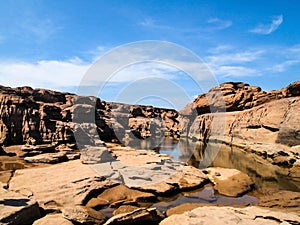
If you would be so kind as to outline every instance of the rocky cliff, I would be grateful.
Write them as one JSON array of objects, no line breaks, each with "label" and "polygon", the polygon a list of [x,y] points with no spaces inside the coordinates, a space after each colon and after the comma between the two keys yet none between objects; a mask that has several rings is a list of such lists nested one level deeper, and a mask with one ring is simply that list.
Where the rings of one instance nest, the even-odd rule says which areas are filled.
[{"label": "rocky cliff", "polygon": [[88,142],[93,142],[94,137],[86,137],[85,135],[95,134],[95,136],[99,136],[103,141],[116,141],[124,138],[126,134],[131,133],[138,138],[144,139],[159,132],[161,127],[165,127],[165,135],[175,137],[179,134],[179,128],[178,114],[175,110],[155,108],[151,106],[132,106],[124,104],[106,102],[96,97],[81,97],[73,94],[41,89],[33,89],[29,87],[23,87],[13,88],[0,86],[0,144],[9,145],[22,144],[33,141],[37,144],[46,143],[70,143],[75,142],[74,132],[78,132],[80,137]]},{"label": "rocky cliff", "polygon": [[[247,141],[261,143],[278,143],[290,146],[300,145],[300,121],[298,120],[300,111],[300,82],[297,81],[282,89],[268,92],[262,91],[261,88],[243,83],[225,83],[212,89],[206,94],[202,94],[197,97],[194,102],[186,106],[181,112],[183,124],[183,128],[182,135],[201,140],[206,141],[210,138],[220,139],[230,143],[242,143]],[[214,120],[218,120],[221,122],[212,124]],[[224,108],[221,108],[223,104]]]}]

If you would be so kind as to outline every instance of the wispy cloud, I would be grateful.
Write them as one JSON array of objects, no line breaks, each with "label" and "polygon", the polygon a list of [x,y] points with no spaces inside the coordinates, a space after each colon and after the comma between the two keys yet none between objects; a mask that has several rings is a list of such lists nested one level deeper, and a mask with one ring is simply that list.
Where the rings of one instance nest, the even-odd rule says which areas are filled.
[{"label": "wispy cloud", "polygon": [[259,71],[253,68],[251,68],[243,66],[221,66],[217,67],[211,67],[211,68],[216,75],[220,78],[237,77],[257,76],[260,75]]},{"label": "wispy cloud", "polygon": [[208,24],[212,25],[211,29],[218,30],[222,30],[230,27],[231,25],[232,27],[232,21],[230,20],[224,20],[217,18],[212,18],[207,21]]},{"label": "wispy cloud", "polygon": [[267,35],[270,34],[276,30],[277,30],[279,26],[283,23],[283,16],[281,15],[274,17],[270,24],[260,24],[256,27],[248,31],[252,33]]},{"label": "wispy cloud", "polygon": [[53,37],[57,32],[63,28],[61,25],[57,25],[52,19],[48,18],[40,19],[41,18],[32,17],[28,17],[28,18],[20,23],[21,28],[24,32],[25,36],[28,35],[32,37],[32,36],[39,42],[43,42]]},{"label": "wispy cloud", "polygon": [[169,29],[171,30],[178,29],[174,27],[161,24],[159,24],[151,17],[146,17],[148,18],[143,18],[145,19],[137,24],[139,25],[146,28],[161,29]]},{"label": "wispy cloud", "polygon": [[220,54],[216,54],[212,56],[208,56],[207,58],[208,62],[212,64],[223,65],[236,63],[240,63],[251,62],[258,59],[264,52],[263,50],[249,50],[245,51]]},{"label": "wispy cloud", "polygon": [[283,62],[272,67],[271,70],[273,72],[283,72],[290,68],[292,66],[300,63],[300,60],[288,60],[284,62]]},{"label": "wispy cloud", "polygon": [[4,36],[0,34],[0,44],[4,43],[5,39],[5,37]]}]

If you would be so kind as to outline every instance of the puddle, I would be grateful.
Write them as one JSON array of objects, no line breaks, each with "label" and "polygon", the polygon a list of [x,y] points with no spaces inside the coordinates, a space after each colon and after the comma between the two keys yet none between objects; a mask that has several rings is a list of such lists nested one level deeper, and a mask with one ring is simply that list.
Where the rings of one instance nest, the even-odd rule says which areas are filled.
[{"label": "puddle", "polygon": [[233,197],[228,197],[220,195],[215,194],[215,192],[212,186],[208,186],[201,190],[201,191],[181,193],[184,196],[178,197],[174,200],[170,201],[167,200],[169,199],[163,199],[158,203],[153,204],[152,207],[153,207],[157,208],[160,212],[164,213],[165,212],[169,209],[182,204],[187,203],[200,203],[210,205],[236,206],[242,206],[253,205],[258,204],[258,199],[255,197],[248,195],[244,195],[240,197],[235,198]]},{"label": "puddle", "polygon": [[14,161],[0,161],[0,171],[14,170],[23,169],[25,168],[25,166],[22,162]]}]

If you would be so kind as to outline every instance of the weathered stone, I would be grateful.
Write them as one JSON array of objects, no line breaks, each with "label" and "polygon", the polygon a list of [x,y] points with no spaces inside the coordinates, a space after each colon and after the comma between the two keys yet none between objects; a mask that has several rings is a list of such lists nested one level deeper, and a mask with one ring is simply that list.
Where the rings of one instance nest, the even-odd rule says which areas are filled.
[{"label": "weathered stone", "polygon": [[264,195],[259,198],[259,205],[264,207],[273,208],[278,208],[287,210],[291,211],[295,211],[299,213],[300,215],[300,194],[299,192],[295,192],[282,190],[283,191],[274,192],[270,194],[266,194]]},{"label": "weathered stone", "polygon": [[63,216],[67,219],[75,223],[77,223],[89,225],[99,225],[104,223],[105,221],[105,215],[98,211],[94,210],[94,209],[83,206],[70,206],[62,209]]},{"label": "weathered stone", "polygon": [[166,181],[169,184],[173,184],[177,186],[178,184],[179,189],[183,190],[201,187],[205,185],[209,181],[207,175],[206,175],[200,170],[194,167],[188,166],[184,166],[180,172],[176,173],[172,176]]},{"label": "weathered stone", "polygon": [[111,162],[116,160],[108,150],[106,147],[88,147],[88,148],[81,150],[81,162],[85,164],[95,164],[100,163]]},{"label": "weathered stone", "polygon": [[298,215],[291,213],[286,213],[278,211],[273,211],[257,207],[238,208],[228,207],[221,207],[209,206],[211,207],[203,206],[181,214],[173,215],[163,220],[159,225],[172,225],[180,223],[182,225],[187,225],[198,224],[209,225],[217,223],[221,225],[225,224],[236,225],[234,224],[243,225],[266,225],[264,224],[272,225],[283,224],[281,225],[290,224],[300,224],[300,218]]},{"label": "weathered stone", "polygon": [[208,168],[203,171],[208,173],[208,176],[212,183],[214,183],[214,189],[218,191],[221,194],[228,196],[236,197],[241,195],[244,194],[252,189],[254,184],[250,177],[246,174],[239,171],[235,169],[229,169],[221,168],[215,167],[217,168]]},{"label": "weathered stone", "polygon": [[151,200],[155,200],[157,198],[153,194],[140,191],[131,189],[122,184],[115,187],[106,190],[97,197],[99,199],[103,202],[107,201],[111,205],[131,204],[134,203],[141,201]]},{"label": "weathered stone", "polygon": [[105,206],[108,206],[110,204],[109,200],[96,198],[93,198],[89,200],[86,205],[88,207],[97,209],[101,208]]},{"label": "weathered stone", "polygon": [[184,203],[186,204],[182,204],[174,207],[167,210],[166,214],[168,217],[172,215],[179,214],[181,214],[185,212],[190,211],[196,208],[205,206],[205,204],[201,203]]},{"label": "weathered stone", "polygon": [[139,207],[130,205],[123,205],[121,206],[115,210],[114,210],[113,214],[114,216],[120,214],[129,213],[134,211],[135,210],[139,209]]},{"label": "weathered stone", "polygon": [[45,209],[51,209],[58,210],[65,206],[74,205],[79,205],[85,203],[89,195],[98,191],[100,192],[114,185],[114,183],[98,175],[92,168],[87,165],[83,165],[78,159],[73,161],[67,162],[43,168],[35,168],[23,170],[17,170],[10,182],[9,189],[21,192],[25,190],[32,192],[41,207]]},{"label": "weathered stone", "polygon": [[63,218],[62,214],[50,214],[40,219],[35,221],[32,225],[72,225],[74,224],[70,221],[64,218]]},{"label": "weathered stone", "polygon": [[47,153],[34,156],[30,157],[26,157],[23,159],[27,162],[34,163],[44,163],[53,164],[61,162],[67,161],[68,159],[66,152],[61,152],[57,153]]},{"label": "weathered stone", "polygon": [[36,201],[20,194],[12,191],[8,191],[0,187],[0,224],[7,225],[17,225],[30,224],[35,220],[41,217],[38,205]]},{"label": "weathered stone", "polygon": [[152,224],[154,225],[159,223],[163,218],[160,214],[155,208],[151,208],[147,209],[140,208],[133,211],[126,213],[116,215],[110,218],[105,224],[106,225],[124,225],[129,224],[133,225],[148,224]]}]

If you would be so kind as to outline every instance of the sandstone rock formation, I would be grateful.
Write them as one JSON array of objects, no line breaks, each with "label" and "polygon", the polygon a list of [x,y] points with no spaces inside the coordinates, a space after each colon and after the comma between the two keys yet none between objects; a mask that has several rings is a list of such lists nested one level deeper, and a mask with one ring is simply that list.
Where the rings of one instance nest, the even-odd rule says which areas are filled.
[{"label": "sandstone rock formation", "polygon": [[6,190],[1,187],[0,188],[0,224],[7,225],[17,225],[30,224],[37,219],[41,217],[40,211],[37,202],[33,199],[28,198],[28,197],[18,193],[11,191]]},{"label": "sandstone rock formation", "polygon": [[155,225],[159,223],[163,218],[158,211],[154,208],[150,208],[146,209],[142,208],[138,208],[130,212],[119,214],[112,217],[103,225],[124,225],[129,224],[134,225],[147,224],[151,224]]},{"label": "sandstone rock formation", "polygon": [[165,127],[165,134],[169,136],[179,136],[180,128],[178,117],[176,110],[155,108],[151,106],[133,106],[117,103],[111,103],[103,101],[95,97],[82,97],[67,93],[63,93],[41,89],[34,89],[27,87],[12,88],[0,86],[0,144],[8,145],[29,143],[34,145],[45,143],[74,143],[76,136],[80,145],[93,145],[95,140],[110,141],[119,139],[120,142],[125,137],[125,133],[144,139],[150,136],[155,136],[163,133],[161,128]]},{"label": "sandstone rock formation", "polygon": [[[299,177],[299,166],[297,166],[300,159],[299,152],[295,151],[295,147],[300,144],[300,123],[298,119],[299,115],[300,101],[299,93],[300,87],[300,81],[297,81],[284,88],[277,91],[263,92],[259,87],[253,87],[243,83],[225,83],[212,89],[206,94],[199,95],[194,102],[186,106],[181,112],[183,124],[182,131],[182,138],[186,137],[192,141],[199,140],[206,144],[209,140],[226,143],[230,145],[242,148],[247,152],[256,154],[275,165],[292,168],[290,171],[290,176]],[[203,158],[207,155],[212,154],[208,157],[214,158],[213,154],[206,149],[201,153]]]},{"label": "sandstone rock formation", "polygon": [[9,190],[23,193],[29,196],[33,195],[40,207],[46,210],[59,210],[63,207],[78,205],[83,204],[88,200],[91,194],[98,191],[99,193],[107,188],[114,186],[116,184],[98,175],[92,168],[87,165],[82,164],[79,160],[72,161],[41,168],[35,168],[23,170],[17,170],[9,183]]},{"label": "sandstone rock formation", "polygon": [[219,193],[227,196],[236,197],[241,195],[249,191],[253,188],[254,184],[250,177],[246,174],[234,169],[217,168],[211,167],[213,168],[208,168],[203,171],[208,172],[208,176],[210,180],[214,183],[214,189],[218,191]]},{"label": "sandstone rock formation", "polygon": [[212,207],[200,207],[184,213],[180,214],[173,215],[163,220],[159,225],[171,225],[178,224],[179,220],[181,225],[186,225],[199,224],[208,225],[217,223],[223,225],[227,224],[236,225],[236,224],[243,225],[266,225],[264,224],[273,225],[277,225],[279,224],[286,225],[290,224],[291,225],[300,223],[300,218],[298,215],[291,213],[286,213],[278,211],[273,211],[253,206],[245,208],[221,207],[210,206]]},{"label": "sandstone rock formation", "polygon": [[72,225],[74,224],[70,221],[64,218],[63,218],[62,214],[49,214],[44,217],[35,221],[32,225],[50,225],[54,224],[61,225]]}]

